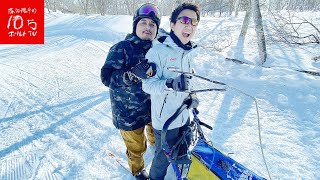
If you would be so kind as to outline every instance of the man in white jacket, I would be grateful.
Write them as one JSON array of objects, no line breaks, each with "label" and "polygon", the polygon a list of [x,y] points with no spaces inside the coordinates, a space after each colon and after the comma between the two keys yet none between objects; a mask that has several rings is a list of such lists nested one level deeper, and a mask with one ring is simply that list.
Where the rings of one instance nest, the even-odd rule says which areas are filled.
[{"label": "man in white jacket", "polygon": [[[159,180],[164,179],[169,163],[161,145],[161,132],[164,124],[177,110],[187,98],[189,101],[188,108],[194,108],[198,106],[199,102],[195,95],[196,94],[188,94],[190,76],[168,70],[168,67],[174,67],[181,71],[192,72],[192,63],[191,63],[196,46],[190,41],[197,29],[197,26],[200,19],[200,13],[199,8],[197,5],[190,3],[184,3],[178,6],[171,14],[170,22],[171,32],[162,36],[153,42],[153,46],[146,55],[146,59],[150,62],[154,62],[157,66],[157,72],[155,76],[143,81],[142,87],[145,92],[151,95],[151,107],[152,123],[156,140],[156,150],[150,171],[150,179],[154,179]],[[189,111],[186,108],[170,125],[166,134],[166,141],[170,147],[173,146],[182,135],[190,123]],[[185,150],[189,147],[189,143],[183,145]]]}]

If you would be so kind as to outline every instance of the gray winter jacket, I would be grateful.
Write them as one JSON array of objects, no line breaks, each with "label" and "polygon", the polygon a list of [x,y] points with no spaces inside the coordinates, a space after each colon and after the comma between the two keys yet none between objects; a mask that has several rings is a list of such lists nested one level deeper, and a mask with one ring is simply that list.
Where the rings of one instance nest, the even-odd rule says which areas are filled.
[{"label": "gray winter jacket", "polygon": [[[148,51],[146,55],[146,59],[150,62],[154,62],[157,66],[157,72],[155,76],[146,80],[143,80],[142,89],[151,96],[151,110],[152,124],[154,128],[161,131],[164,124],[175,112],[182,104],[184,100],[189,94],[185,92],[178,92],[166,87],[166,80],[170,78],[175,78],[181,74],[167,70],[168,67],[174,67],[181,71],[191,72],[192,68],[192,61],[195,54],[195,48],[187,51],[183,49],[176,45],[168,33],[165,38],[162,37],[158,39],[164,39],[163,43],[158,40],[153,40],[153,47]],[[186,108],[172,123],[168,129],[172,129],[181,127],[185,124],[189,117],[189,112]]]}]

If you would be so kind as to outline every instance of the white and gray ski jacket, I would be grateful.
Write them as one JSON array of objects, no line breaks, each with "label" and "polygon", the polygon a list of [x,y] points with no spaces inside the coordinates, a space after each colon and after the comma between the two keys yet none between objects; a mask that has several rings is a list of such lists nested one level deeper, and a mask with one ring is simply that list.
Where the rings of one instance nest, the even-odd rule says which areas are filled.
[{"label": "white and gray ski jacket", "polygon": [[[146,59],[148,59],[148,62],[154,62],[157,66],[157,71],[156,75],[151,78],[144,80],[142,84],[142,90],[151,95],[151,106],[152,126],[158,130],[162,130],[164,124],[176,111],[182,104],[185,99],[189,94],[186,92],[178,92],[166,87],[166,80],[170,78],[176,78],[181,74],[167,70],[168,67],[175,67],[177,70],[182,71],[191,72],[193,62],[193,58],[196,52],[195,51],[196,46],[193,46],[194,48],[190,50],[185,50],[175,44],[170,35],[166,34],[166,38],[162,43],[157,40],[153,40],[153,47],[148,51],[146,55]],[[189,112],[186,108],[171,124],[168,129],[168,130],[181,127],[181,126],[185,125],[189,117]]]}]

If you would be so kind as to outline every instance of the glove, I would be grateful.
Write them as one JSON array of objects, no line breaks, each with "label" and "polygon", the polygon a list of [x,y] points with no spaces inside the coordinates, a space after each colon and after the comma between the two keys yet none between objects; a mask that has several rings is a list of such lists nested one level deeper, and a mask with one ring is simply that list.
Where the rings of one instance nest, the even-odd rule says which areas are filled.
[{"label": "glove", "polygon": [[192,77],[193,76],[182,74],[180,75],[174,79],[170,78],[171,79],[167,79],[166,84],[167,87],[177,91],[185,91],[189,89],[189,81]]},{"label": "glove", "polygon": [[128,84],[132,84],[133,82],[135,83],[140,82],[140,79],[135,76],[131,71],[132,70],[127,70],[129,71],[124,72],[123,76],[122,74],[123,81],[127,83]]},{"label": "glove", "polygon": [[197,108],[199,104],[199,100],[196,95],[197,94],[190,94],[187,99],[186,99],[184,103],[186,104],[188,109],[193,108]]},{"label": "glove", "polygon": [[148,60],[145,60],[140,62],[130,69],[131,73],[139,79],[146,79],[151,77],[155,75],[156,73],[156,64],[154,63],[148,63]]}]

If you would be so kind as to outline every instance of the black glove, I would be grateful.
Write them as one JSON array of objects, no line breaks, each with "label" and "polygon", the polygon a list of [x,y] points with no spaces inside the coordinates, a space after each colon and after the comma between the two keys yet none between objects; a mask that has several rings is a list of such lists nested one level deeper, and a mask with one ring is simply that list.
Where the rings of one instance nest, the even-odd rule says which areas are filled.
[{"label": "black glove", "polygon": [[197,94],[190,94],[186,99],[184,103],[186,104],[188,109],[193,108],[197,108],[199,104],[199,100],[196,95]]},{"label": "black glove", "polygon": [[138,83],[136,82],[140,82],[140,79],[135,76],[131,71],[132,70],[127,70],[129,71],[124,72],[123,76],[122,76],[124,81],[128,84],[132,84],[133,82]]},{"label": "black glove", "polygon": [[140,79],[146,79],[151,77],[155,75],[156,73],[156,64],[154,63],[148,63],[148,60],[145,60],[140,62],[133,67],[132,66],[131,70],[130,70],[133,75]]},{"label": "black glove", "polygon": [[177,91],[185,91],[189,89],[189,81],[192,77],[192,76],[184,74],[181,74],[181,75],[175,78],[176,79],[169,78],[171,79],[167,79],[166,84],[167,87],[170,88],[171,88]]}]

